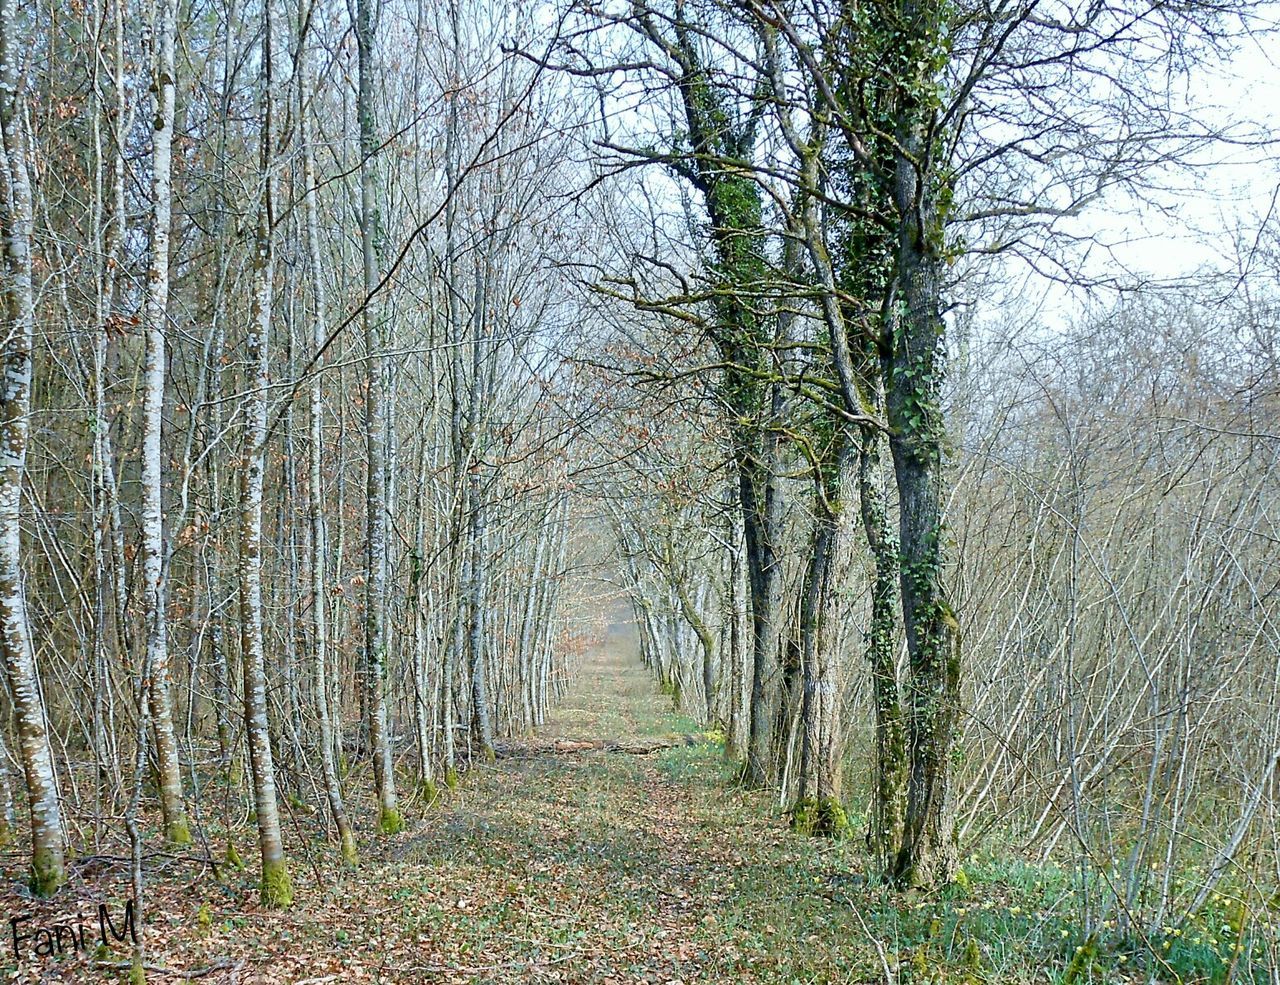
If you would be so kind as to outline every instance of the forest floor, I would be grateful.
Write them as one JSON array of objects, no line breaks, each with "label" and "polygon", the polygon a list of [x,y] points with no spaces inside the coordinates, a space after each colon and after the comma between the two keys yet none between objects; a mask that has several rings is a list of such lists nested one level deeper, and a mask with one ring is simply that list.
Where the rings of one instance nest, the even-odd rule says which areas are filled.
[{"label": "forest floor", "polygon": [[[1101,975],[1068,971],[1080,942],[1044,869],[974,868],[968,888],[937,897],[910,897],[865,884],[859,843],[806,839],[793,834],[773,799],[732,785],[720,746],[674,712],[643,669],[612,645],[588,653],[572,691],[534,738],[505,744],[496,763],[474,767],[435,807],[411,810],[409,830],[389,838],[363,839],[361,868],[344,872],[330,848],[312,845],[310,859],[294,850],[295,906],[284,912],[259,907],[253,866],[218,883],[195,855],[151,858],[146,930],[151,982],[292,983],[504,983],[515,982],[652,983],[737,982],[1034,982],[1127,980],[1122,955]],[[11,885],[5,918],[31,913],[20,933],[81,917],[95,938],[99,900],[118,923],[126,888],[123,858],[80,858],[75,881],[52,901],[37,904]],[[120,982],[126,946],[112,940],[110,950],[14,960],[10,927],[4,927],[6,981]],[[242,852],[252,835],[241,830]]]}]

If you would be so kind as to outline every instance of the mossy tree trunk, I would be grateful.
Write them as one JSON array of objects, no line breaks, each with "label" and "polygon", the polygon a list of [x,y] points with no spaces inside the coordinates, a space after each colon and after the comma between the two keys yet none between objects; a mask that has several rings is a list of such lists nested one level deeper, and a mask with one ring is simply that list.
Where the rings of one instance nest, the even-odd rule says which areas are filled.
[{"label": "mossy tree trunk", "polygon": [[749,785],[767,786],[777,773],[775,733],[778,688],[775,683],[782,584],[779,550],[782,540],[783,496],[778,476],[779,423],[787,403],[772,370],[778,321],[759,309],[769,278],[761,189],[751,170],[759,116],[735,113],[732,95],[716,86],[700,58],[700,32],[684,20],[661,26],[652,12],[637,8],[637,27],[673,65],[687,130],[687,149],[683,149],[675,169],[699,191],[710,222],[709,243],[714,278],[714,318],[708,332],[726,366],[718,389],[730,430],[739,509],[743,518],[749,597],[752,657],[747,750],[743,778]]},{"label": "mossy tree trunk", "polygon": [[[900,301],[891,321],[892,345],[884,364],[887,413],[899,504],[902,606],[909,662],[906,691],[908,768],[903,838],[895,865],[895,876],[902,885],[937,886],[951,881],[957,872],[951,759],[959,707],[959,627],[943,584],[945,543],[943,449],[945,431],[941,395],[944,367],[941,289],[944,258],[943,222],[937,204],[949,191],[942,176],[931,167],[935,78],[911,76],[902,79],[897,101],[895,164],[892,191],[897,222],[896,281]],[[905,64],[932,66],[940,56],[943,11],[937,0],[903,0],[897,18],[908,27],[901,56]]]},{"label": "mossy tree trunk", "polygon": [[18,0],[0,0],[0,143],[3,149],[3,196],[0,200],[0,232],[3,238],[2,301],[3,375],[0,379],[0,647],[7,670],[17,724],[20,756],[28,795],[32,844],[32,889],[40,896],[49,896],[65,882],[63,835],[58,794],[23,585],[21,530],[21,501],[28,444],[35,307],[31,251],[33,206],[28,167],[28,144],[17,71],[27,37],[19,24]]},{"label": "mossy tree trunk", "polygon": [[839,798],[837,744],[829,731],[839,698],[826,631],[826,618],[830,605],[834,561],[839,537],[842,489],[851,445],[843,428],[838,428],[837,448],[814,464],[815,484],[813,531],[802,591],[799,630],[799,644],[803,684],[801,707],[801,758],[798,801],[792,812],[793,825],[804,834],[839,837],[847,831],[847,820]]},{"label": "mossy tree trunk", "polygon": [[876,429],[862,428],[858,452],[858,474],[861,522],[872,560],[871,612],[866,653],[871,675],[874,722],[874,747],[872,802],[867,835],[868,847],[881,874],[892,871],[901,842],[905,790],[906,749],[899,677],[897,665],[899,556],[897,536],[889,521],[881,457],[884,439]]}]

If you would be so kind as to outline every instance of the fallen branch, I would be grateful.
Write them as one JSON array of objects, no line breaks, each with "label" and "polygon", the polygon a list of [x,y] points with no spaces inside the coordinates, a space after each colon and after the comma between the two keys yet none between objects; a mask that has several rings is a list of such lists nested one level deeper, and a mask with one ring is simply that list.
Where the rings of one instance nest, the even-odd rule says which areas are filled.
[{"label": "fallen branch", "polygon": [[650,739],[614,740],[599,739],[595,740],[557,739],[546,745],[527,743],[503,747],[497,750],[498,758],[516,758],[547,754],[574,754],[594,751],[635,755],[645,755],[671,748],[694,746],[706,740],[702,735],[694,733],[674,736],[658,737]]},{"label": "fallen branch", "polygon": [[[205,967],[188,971],[147,964],[143,964],[143,970],[149,973],[165,975],[188,980],[192,980],[205,977],[216,972],[238,970],[243,964],[243,960],[220,959]],[[132,966],[132,962],[114,962],[98,961],[93,963],[96,968],[106,970],[129,970]]]}]

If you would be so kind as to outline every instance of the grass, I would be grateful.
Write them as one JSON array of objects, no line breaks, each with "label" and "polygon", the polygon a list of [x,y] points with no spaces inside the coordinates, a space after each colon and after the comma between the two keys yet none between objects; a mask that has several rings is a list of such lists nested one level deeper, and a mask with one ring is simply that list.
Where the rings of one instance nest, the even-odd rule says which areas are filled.
[{"label": "grass", "polygon": [[[406,831],[387,837],[362,836],[360,869],[344,872],[336,846],[314,845],[302,853],[291,830],[295,906],[280,912],[258,905],[256,865],[226,872],[224,884],[160,873],[149,909],[149,964],[198,969],[213,955],[231,956],[264,981],[497,982],[815,982],[1098,983],[1145,981],[1146,947],[1109,929],[1087,936],[1076,917],[1075,881],[1069,871],[991,854],[968,860],[966,886],[935,896],[903,895],[862,877],[861,818],[852,817],[855,836],[841,841],[803,838],[790,832],[782,810],[769,795],[735,787],[719,743],[710,739],[644,756],[597,750],[568,754],[550,752],[547,739],[633,738],[695,734],[697,725],[675,713],[641,668],[602,651],[580,672],[577,685],[532,746],[471,771],[456,790],[442,790],[435,807],[408,812]],[[1187,983],[1225,981],[1236,936],[1210,932],[1212,920],[1228,925],[1230,901],[1218,901],[1197,927],[1171,928],[1152,946],[1164,957],[1156,978]],[[86,978],[85,966],[72,961],[23,967],[47,981],[111,980]],[[102,881],[95,891],[120,893]]]}]

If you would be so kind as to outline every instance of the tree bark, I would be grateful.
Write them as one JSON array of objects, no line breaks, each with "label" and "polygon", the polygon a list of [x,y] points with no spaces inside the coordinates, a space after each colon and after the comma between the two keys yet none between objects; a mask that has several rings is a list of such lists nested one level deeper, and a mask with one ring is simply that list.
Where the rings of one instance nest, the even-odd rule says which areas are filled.
[{"label": "tree bark", "polygon": [[249,749],[262,868],[261,901],[268,907],[286,907],[292,903],[293,889],[280,831],[275,774],[268,719],[263,623],[262,574],[262,524],[269,375],[269,344],[274,266],[272,234],[273,168],[272,102],[273,98],[271,0],[264,6],[263,64],[264,76],[260,172],[261,196],[258,209],[250,322],[246,342],[249,378],[241,464],[239,582],[245,723]]},{"label": "tree bark", "polygon": [[[780,559],[777,555],[783,502],[776,478],[777,435],[769,434],[761,437],[762,457],[756,450],[739,449],[739,492],[743,515],[750,601],[752,654],[747,763],[744,778],[750,785],[765,786],[773,782],[775,772],[774,713],[778,689],[770,684],[775,671],[782,588]],[[782,400],[776,386],[771,399],[775,412]]]},{"label": "tree bark", "polygon": [[909,762],[903,840],[895,865],[895,877],[901,884],[931,886],[949,883],[958,869],[954,831],[954,794],[951,784],[951,754],[958,711],[960,663],[958,622],[949,604],[943,578],[945,528],[943,515],[944,487],[942,451],[944,431],[941,403],[943,321],[941,314],[941,228],[935,204],[935,190],[919,181],[917,163],[926,152],[927,126],[908,107],[899,131],[893,192],[898,219],[897,281],[902,307],[893,324],[893,344],[884,371],[891,448],[899,497],[902,605],[908,650],[907,731]]},{"label": "tree bark", "polygon": [[170,231],[172,212],[172,146],[174,129],[176,0],[158,0],[153,75],[152,219],[150,260],[144,309],[145,349],[142,450],[141,455],[143,584],[147,650],[151,669],[149,685],[161,805],[167,841],[175,845],[190,844],[191,838],[182,791],[181,771],[173,722],[173,706],[169,676],[165,542],[163,528],[163,469],[162,434],[166,377],[166,335],[169,288]]},{"label": "tree bark", "polygon": [[389,652],[387,612],[388,563],[386,457],[387,451],[387,417],[381,311],[372,296],[377,284],[379,258],[380,218],[376,203],[373,159],[378,150],[373,100],[373,49],[376,29],[372,0],[356,0],[356,29],[359,75],[357,99],[360,137],[361,233],[365,303],[362,318],[366,360],[366,418],[367,482],[366,497],[367,563],[365,637],[365,690],[369,719],[369,734],[379,811],[379,831],[387,835],[403,830],[404,822],[398,808],[386,694],[387,661]]},{"label": "tree bark", "polygon": [[[308,498],[310,534],[310,569],[313,687],[319,733],[318,741],[325,792],[336,829],[344,862],[353,867],[357,861],[356,844],[346,811],[334,754],[334,730],[329,698],[328,667],[329,640],[327,618],[326,565],[327,533],[323,499],[323,382],[320,373],[315,373],[309,393]],[[302,134],[303,171],[308,268],[312,289],[312,342],[318,353],[325,340],[326,295],[319,229],[319,210],[315,168],[314,132],[307,114],[307,103],[314,86],[314,76],[310,59],[305,56],[299,80],[299,124]],[[300,23],[305,16],[300,9]]]},{"label": "tree bark", "polygon": [[889,524],[881,459],[883,440],[875,429],[862,428],[858,456],[858,474],[861,517],[864,533],[873,561],[870,622],[866,652],[872,680],[872,698],[874,718],[874,750],[872,804],[867,835],[868,848],[883,874],[891,871],[901,845],[906,773],[906,745],[897,662],[897,617],[899,565],[897,536]]},{"label": "tree bark", "polygon": [[18,24],[18,0],[0,0],[0,145],[3,149],[3,197],[0,221],[4,247],[3,294],[3,378],[0,393],[0,643],[12,693],[22,763],[28,795],[32,844],[31,888],[40,896],[49,896],[65,882],[63,835],[58,792],[29,624],[22,575],[21,505],[28,441],[35,311],[32,275],[32,193],[28,174],[27,145],[17,67],[25,37]]}]

